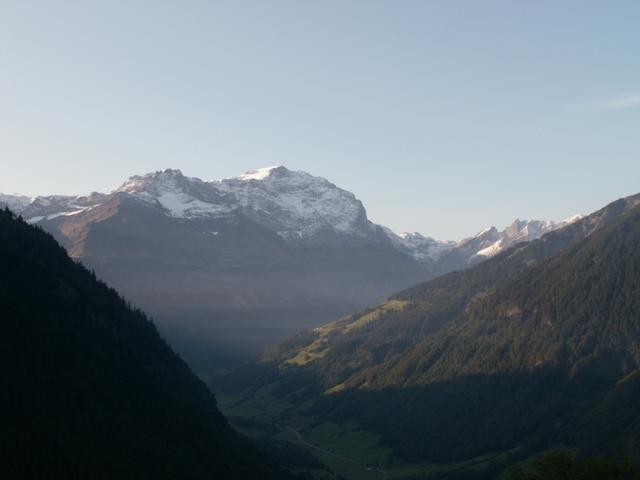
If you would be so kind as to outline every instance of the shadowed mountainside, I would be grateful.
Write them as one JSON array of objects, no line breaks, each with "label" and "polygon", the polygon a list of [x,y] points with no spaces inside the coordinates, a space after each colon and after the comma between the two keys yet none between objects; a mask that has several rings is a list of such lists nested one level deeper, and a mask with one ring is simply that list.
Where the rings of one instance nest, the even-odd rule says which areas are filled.
[{"label": "shadowed mountainside", "polygon": [[6,209],[0,213],[0,314],[3,334],[0,377],[0,456],[4,478],[71,478],[238,479],[288,478],[288,474],[271,466],[234,432],[217,409],[213,395],[159,336],[154,325],[139,311],[128,306],[117,293],[80,265],[73,262],[51,236],[15,217]]}]

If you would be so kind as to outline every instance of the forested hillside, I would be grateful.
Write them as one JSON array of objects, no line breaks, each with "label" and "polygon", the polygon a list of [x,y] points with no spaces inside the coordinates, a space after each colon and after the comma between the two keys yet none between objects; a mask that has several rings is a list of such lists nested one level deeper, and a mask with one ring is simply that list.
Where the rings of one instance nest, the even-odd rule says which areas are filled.
[{"label": "forested hillside", "polygon": [[233,431],[217,409],[214,398],[205,386],[159,336],[154,326],[143,313],[130,307],[114,290],[97,280],[93,274],[69,259],[65,251],[46,233],[29,225],[6,210],[0,212],[0,317],[2,333],[0,352],[0,456],[4,478],[62,478],[245,479],[288,478],[287,474],[273,468]]},{"label": "forested hillside", "polygon": [[466,272],[457,272],[397,294],[383,305],[292,338],[264,356],[261,363],[226,381],[225,389],[234,393],[267,386],[277,399],[287,402],[315,422],[356,422],[360,428],[381,434],[381,442],[400,457],[413,462],[452,462],[500,451],[534,452],[558,444],[573,445],[588,453],[604,452],[638,458],[640,415],[632,399],[637,392],[640,351],[640,214],[637,196],[620,200],[570,226],[527,244],[519,245]]}]

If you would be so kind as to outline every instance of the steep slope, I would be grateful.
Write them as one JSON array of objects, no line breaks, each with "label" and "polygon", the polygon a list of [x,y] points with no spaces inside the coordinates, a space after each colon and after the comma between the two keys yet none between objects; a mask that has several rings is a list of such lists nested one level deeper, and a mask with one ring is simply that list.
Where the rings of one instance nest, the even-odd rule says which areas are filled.
[{"label": "steep slope", "polygon": [[184,363],[161,339],[152,323],[139,311],[131,309],[116,292],[97,280],[93,274],[71,260],[49,235],[16,218],[8,210],[0,212],[0,313],[3,341],[0,350],[0,383],[0,454],[4,478],[70,478],[239,479],[287,478],[287,474],[271,467],[232,431],[216,407],[215,399]]},{"label": "steep slope", "polygon": [[[640,294],[640,206],[640,195],[620,200],[585,218],[530,243],[517,245],[472,269],[450,274],[398,294],[382,305],[291,338],[265,355],[255,370],[246,372],[252,383],[262,378],[262,388],[271,384],[280,397],[300,406],[313,402],[311,411],[317,421],[355,421],[363,428],[382,434],[383,441],[405,459],[452,461],[517,447],[542,448],[561,441],[602,449],[616,444],[619,453],[638,454],[623,438],[636,438],[637,430],[607,430],[604,424],[598,434],[585,419],[601,405],[624,404],[633,388],[630,380],[626,390],[615,386],[640,367],[640,313],[636,300]],[[242,375],[237,375],[225,386],[230,391],[243,390]],[[620,417],[616,412],[608,410],[609,420]]]}]

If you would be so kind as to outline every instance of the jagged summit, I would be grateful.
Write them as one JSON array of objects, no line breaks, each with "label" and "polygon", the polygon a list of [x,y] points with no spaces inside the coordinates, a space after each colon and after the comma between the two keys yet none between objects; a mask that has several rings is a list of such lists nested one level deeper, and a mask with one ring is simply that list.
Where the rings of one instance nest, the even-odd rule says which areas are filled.
[{"label": "jagged summit", "polygon": [[233,196],[246,214],[256,221],[276,231],[285,238],[291,240],[307,238],[322,231],[331,230],[337,233],[361,237],[371,235],[371,226],[362,203],[352,193],[338,187],[324,178],[311,175],[303,171],[292,171],[281,165],[248,172],[240,177],[219,180],[210,183],[217,189]]},{"label": "jagged summit", "polygon": [[[113,192],[138,192],[149,188],[153,189],[155,185],[171,184],[186,178],[179,169],[172,169],[168,168],[168,169],[151,172],[144,175],[133,175]],[[200,179],[192,178],[189,180],[198,181]]]},{"label": "jagged summit", "polygon": [[20,195],[10,195],[0,194],[0,204],[3,204],[7,206],[11,209],[17,211],[22,210],[31,203],[33,199],[29,197]]},{"label": "jagged summit", "polygon": [[420,233],[418,232],[402,232],[398,235],[404,240],[408,240],[412,239],[421,240],[425,240],[429,239],[434,240],[430,237],[426,237]]},{"label": "jagged summit", "polygon": [[239,176],[234,178],[242,180],[263,180],[273,174],[281,173],[288,173],[289,171],[286,167],[280,165],[276,166],[272,166],[259,169],[255,170],[250,170]]},{"label": "jagged summit", "polygon": [[334,235],[387,242],[426,266],[455,251],[467,260],[490,257],[518,242],[536,239],[548,232],[567,225],[583,217],[578,214],[560,222],[537,220],[517,220],[500,232],[496,227],[489,227],[459,242],[437,240],[417,232],[405,232],[398,234],[370,222],[364,207],[353,193],[340,188],[326,179],[279,165],[247,171],[240,176],[209,181],[183,175],[182,170],[169,168],[131,177],[119,187],[108,194],[96,193],[86,196],[57,196],[29,197],[10,195],[0,195],[0,205],[7,205],[33,224],[61,217],[71,217],[96,208],[114,196],[121,195],[161,210],[167,216],[180,219],[223,218],[242,215],[276,233],[288,242],[299,242]]},{"label": "jagged summit", "polygon": [[467,245],[475,241],[476,248],[480,247],[470,260],[476,257],[491,257],[519,242],[535,240],[552,231],[566,226],[582,218],[582,215],[578,214],[559,222],[544,220],[524,220],[516,219],[502,231],[498,231],[496,227],[489,227],[480,232],[470,239],[465,239],[459,243]]},{"label": "jagged summit", "polygon": [[184,176],[179,169],[166,169],[140,176],[133,176],[113,193],[129,195],[136,199],[152,205],[160,205],[169,216],[180,218],[191,218],[211,216],[220,216],[230,212],[234,209],[230,201],[199,178]]},{"label": "jagged summit", "polygon": [[109,194],[100,194],[91,201],[78,202],[79,197],[38,197],[32,200],[26,197],[0,196],[0,204],[8,205],[33,223],[49,220],[58,216],[72,216],[94,207],[114,195],[122,195],[154,207],[160,208],[170,217],[188,219],[207,217],[216,218],[241,214],[274,231],[287,240],[296,241],[307,239],[321,232],[326,232],[363,238],[376,234],[376,227],[369,222],[363,205],[351,192],[341,189],[324,178],[311,175],[307,172],[290,170],[283,166],[273,166],[247,172],[241,176],[210,181],[186,176],[178,169],[168,169],[133,176]]},{"label": "jagged summit", "polygon": [[440,257],[456,247],[456,242],[450,241],[441,241],[425,236],[418,232],[403,232],[397,235],[389,229],[384,229],[395,246],[402,251],[404,251],[413,257],[418,262],[424,264],[428,264],[439,261]]}]

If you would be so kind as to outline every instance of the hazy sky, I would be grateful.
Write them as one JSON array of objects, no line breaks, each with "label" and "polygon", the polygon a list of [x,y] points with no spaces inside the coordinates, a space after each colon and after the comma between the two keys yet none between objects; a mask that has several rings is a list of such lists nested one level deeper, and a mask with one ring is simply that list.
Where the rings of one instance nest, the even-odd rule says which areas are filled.
[{"label": "hazy sky", "polygon": [[204,179],[233,176],[252,168],[278,164],[320,175],[355,193],[364,203],[371,218],[398,231],[415,230],[438,238],[457,239],[489,225],[504,226],[516,217],[561,219],[577,212],[587,213],[616,198],[640,191],[640,7],[639,1],[358,1],[187,1],[183,0],[69,1],[0,0],[0,192],[33,194],[78,193],[115,188],[130,175],[172,167]]}]

